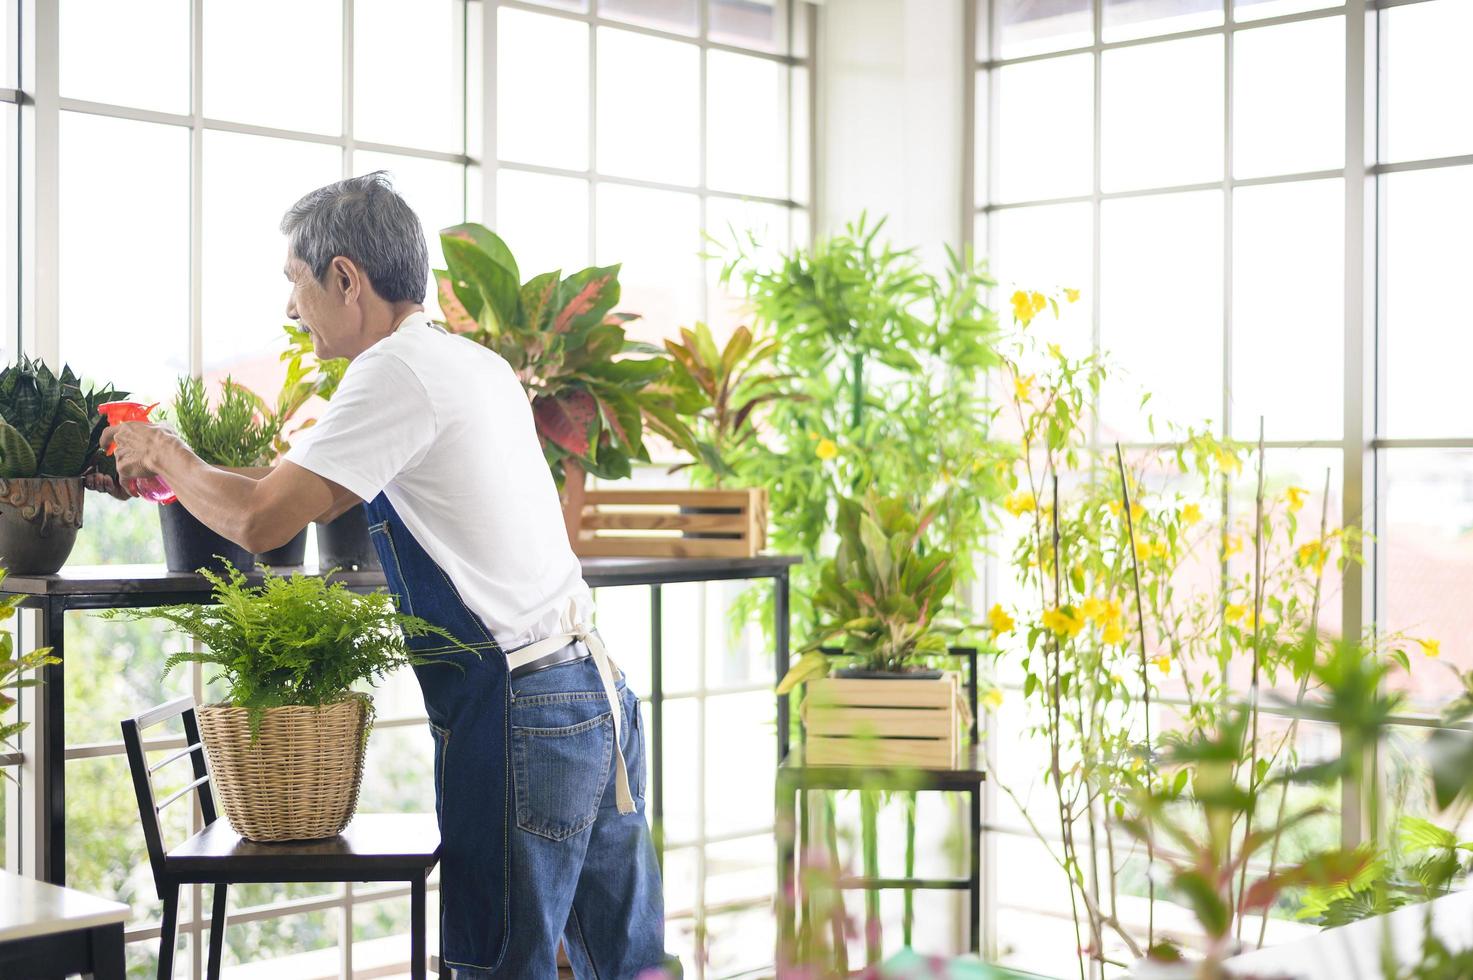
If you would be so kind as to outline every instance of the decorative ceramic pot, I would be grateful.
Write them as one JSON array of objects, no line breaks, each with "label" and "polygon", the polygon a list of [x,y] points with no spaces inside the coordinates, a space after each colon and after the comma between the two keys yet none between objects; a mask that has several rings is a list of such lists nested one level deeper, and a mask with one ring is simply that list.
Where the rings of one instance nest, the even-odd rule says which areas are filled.
[{"label": "decorative ceramic pot", "polygon": [[64,565],[71,552],[83,520],[84,492],[81,477],[69,478],[32,478],[0,479],[0,564],[14,574],[54,574]]}]

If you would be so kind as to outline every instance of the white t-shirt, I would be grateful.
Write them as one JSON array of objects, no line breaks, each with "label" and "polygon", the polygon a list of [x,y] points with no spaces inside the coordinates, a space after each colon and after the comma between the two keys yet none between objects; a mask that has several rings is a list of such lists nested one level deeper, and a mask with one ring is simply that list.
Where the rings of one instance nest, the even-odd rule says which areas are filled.
[{"label": "white t-shirt", "polygon": [[556,490],[537,437],[528,398],[509,364],[493,351],[442,330],[423,313],[413,313],[390,335],[353,359],[321,419],[301,433],[284,458],[342,486],[367,502],[383,491],[407,527],[506,651],[591,621],[591,597],[569,543]]}]

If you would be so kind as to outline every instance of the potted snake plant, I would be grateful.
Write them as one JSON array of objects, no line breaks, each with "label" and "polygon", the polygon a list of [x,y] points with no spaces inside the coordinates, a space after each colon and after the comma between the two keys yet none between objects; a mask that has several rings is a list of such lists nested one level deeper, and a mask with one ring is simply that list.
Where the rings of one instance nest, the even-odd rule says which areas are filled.
[{"label": "potted snake plant", "polygon": [[834,557],[821,565],[819,584],[811,599],[819,624],[777,689],[780,696],[806,684],[801,714],[808,726],[807,759],[812,764],[869,765],[948,765],[955,757],[966,709],[954,674],[932,667],[932,661],[948,654],[948,640],[963,631],[962,625],[941,618],[954,582],[954,555],[929,545],[927,533],[945,503],[943,498],[920,510],[904,497],[881,497],[872,491],[861,498],[840,498],[836,528],[840,540]]},{"label": "potted snake plant", "polygon": [[[317,359],[309,331],[288,323],[284,328],[289,345],[280,358],[288,366],[275,414],[283,427],[276,440],[276,451],[279,457],[289,449],[291,437],[312,425],[315,420],[309,419],[294,427],[290,434],[285,431],[286,426],[313,396],[328,401],[337,389],[348,366],[347,358]],[[360,503],[329,522],[315,523],[319,568],[379,569],[378,557],[369,537],[367,513]]]},{"label": "potted snake plant", "polygon": [[[222,574],[204,570],[213,590],[211,604],[181,604],[146,610],[113,610],[104,616],[128,620],[158,618],[199,644],[169,657],[165,672],[187,661],[216,667],[227,688],[222,702],[200,706],[198,716],[215,789],[232,827],[242,836],[257,841],[315,839],[337,835],[354,816],[373,713],[372,697],[358,689],[397,669],[470,652],[445,631],[422,620],[398,613],[391,595],[382,591],[360,596],[340,583],[298,573],[285,578],[267,571],[263,583],[252,586],[240,570],[227,566]],[[423,656],[408,648],[406,638],[432,635],[446,640],[445,651]]]},{"label": "potted snake plant", "polygon": [[495,233],[479,224],[467,223],[442,230],[441,241],[447,268],[435,271],[445,327],[493,350],[510,364],[526,390],[546,460],[562,493],[570,537],[576,539],[587,475],[611,481],[630,477],[634,460],[650,461],[645,434],[659,435],[692,455],[700,452],[681,416],[699,407],[661,384],[670,370],[670,359],[660,347],[627,339],[624,326],[638,315],[614,311],[620,297],[619,266],[589,267],[564,278],[560,270],[539,274],[524,282],[511,250]]},{"label": "potted snake plant", "polygon": [[[220,467],[247,468],[266,466],[272,461],[281,422],[253,392],[228,377],[222,383],[217,404],[211,405],[202,379],[188,377],[180,379],[168,418],[186,444],[205,462]],[[174,572],[186,572],[208,567],[218,571],[229,565],[248,568],[257,562],[271,566],[294,566],[303,564],[306,540],[306,529],[283,547],[255,556],[207,527],[178,503],[159,506],[167,568]]]},{"label": "potted snake plant", "polygon": [[24,358],[0,372],[0,556],[14,574],[52,574],[60,569],[69,555],[83,521],[83,475],[92,466],[110,467],[110,461],[98,454],[98,443],[105,424],[98,406],[128,395],[108,388],[83,390],[79,380],[67,365],[58,377],[42,362]]}]

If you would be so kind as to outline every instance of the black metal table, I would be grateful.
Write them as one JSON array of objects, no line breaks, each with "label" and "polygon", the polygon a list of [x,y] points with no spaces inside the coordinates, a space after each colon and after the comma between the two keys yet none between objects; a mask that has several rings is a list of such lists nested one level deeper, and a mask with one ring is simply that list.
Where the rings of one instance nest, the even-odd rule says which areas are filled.
[{"label": "black metal table", "polygon": [[94,976],[97,980],[123,980],[125,971],[123,935],[128,906],[41,882],[0,870],[0,977],[14,978],[59,977],[77,973]]},{"label": "black metal table", "polygon": [[[71,566],[52,576],[9,574],[0,585],[0,595],[22,595],[21,605],[41,611],[38,645],[50,648],[63,662],[43,668],[42,707],[37,720],[37,739],[43,747],[44,761],[38,772],[45,818],[38,830],[42,843],[42,866],[37,877],[54,884],[65,884],[65,615],[68,611],[150,607],[178,603],[209,603],[210,584],[197,573],[170,573],[159,565]],[[790,556],[761,556],[750,558],[583,558],[583,576],[591,588],[648,585],[651,589],[651,688],[646,699],[651,705],[650,784],[650,817],[657,828],[663,822],[663,782],[662,585],[710,581],[772,579],[774,583],[774,668],[780,677],[789,663],[789,570],[802,559]],[[336,579],[355,591],[370,591],[386,586],[381,571],[338,571]],[[778,758],[787,753],[788,699],[780,698],[777,705]],[[316,575],[315,568],[301,570]]]}]

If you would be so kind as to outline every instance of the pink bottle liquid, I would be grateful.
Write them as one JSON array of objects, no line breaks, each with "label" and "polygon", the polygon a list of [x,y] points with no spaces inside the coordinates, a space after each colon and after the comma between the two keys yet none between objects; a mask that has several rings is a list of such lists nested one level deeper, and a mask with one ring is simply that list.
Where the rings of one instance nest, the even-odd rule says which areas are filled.
[{"label": "pink bottle liquid", "polygon": [[[109,425],[116,425],[123,422],[147,422],[151,411],[158,404],[144,405],[138,402],[119,401],[100,404],[99,409],[107,418]],[[125,487],[143,498],[159,504],[171,504],[178,498],[163,478],[155,476],[124,481]],[[117,446],[109,445],[106,450],[106,455],[113,455]]]}]

